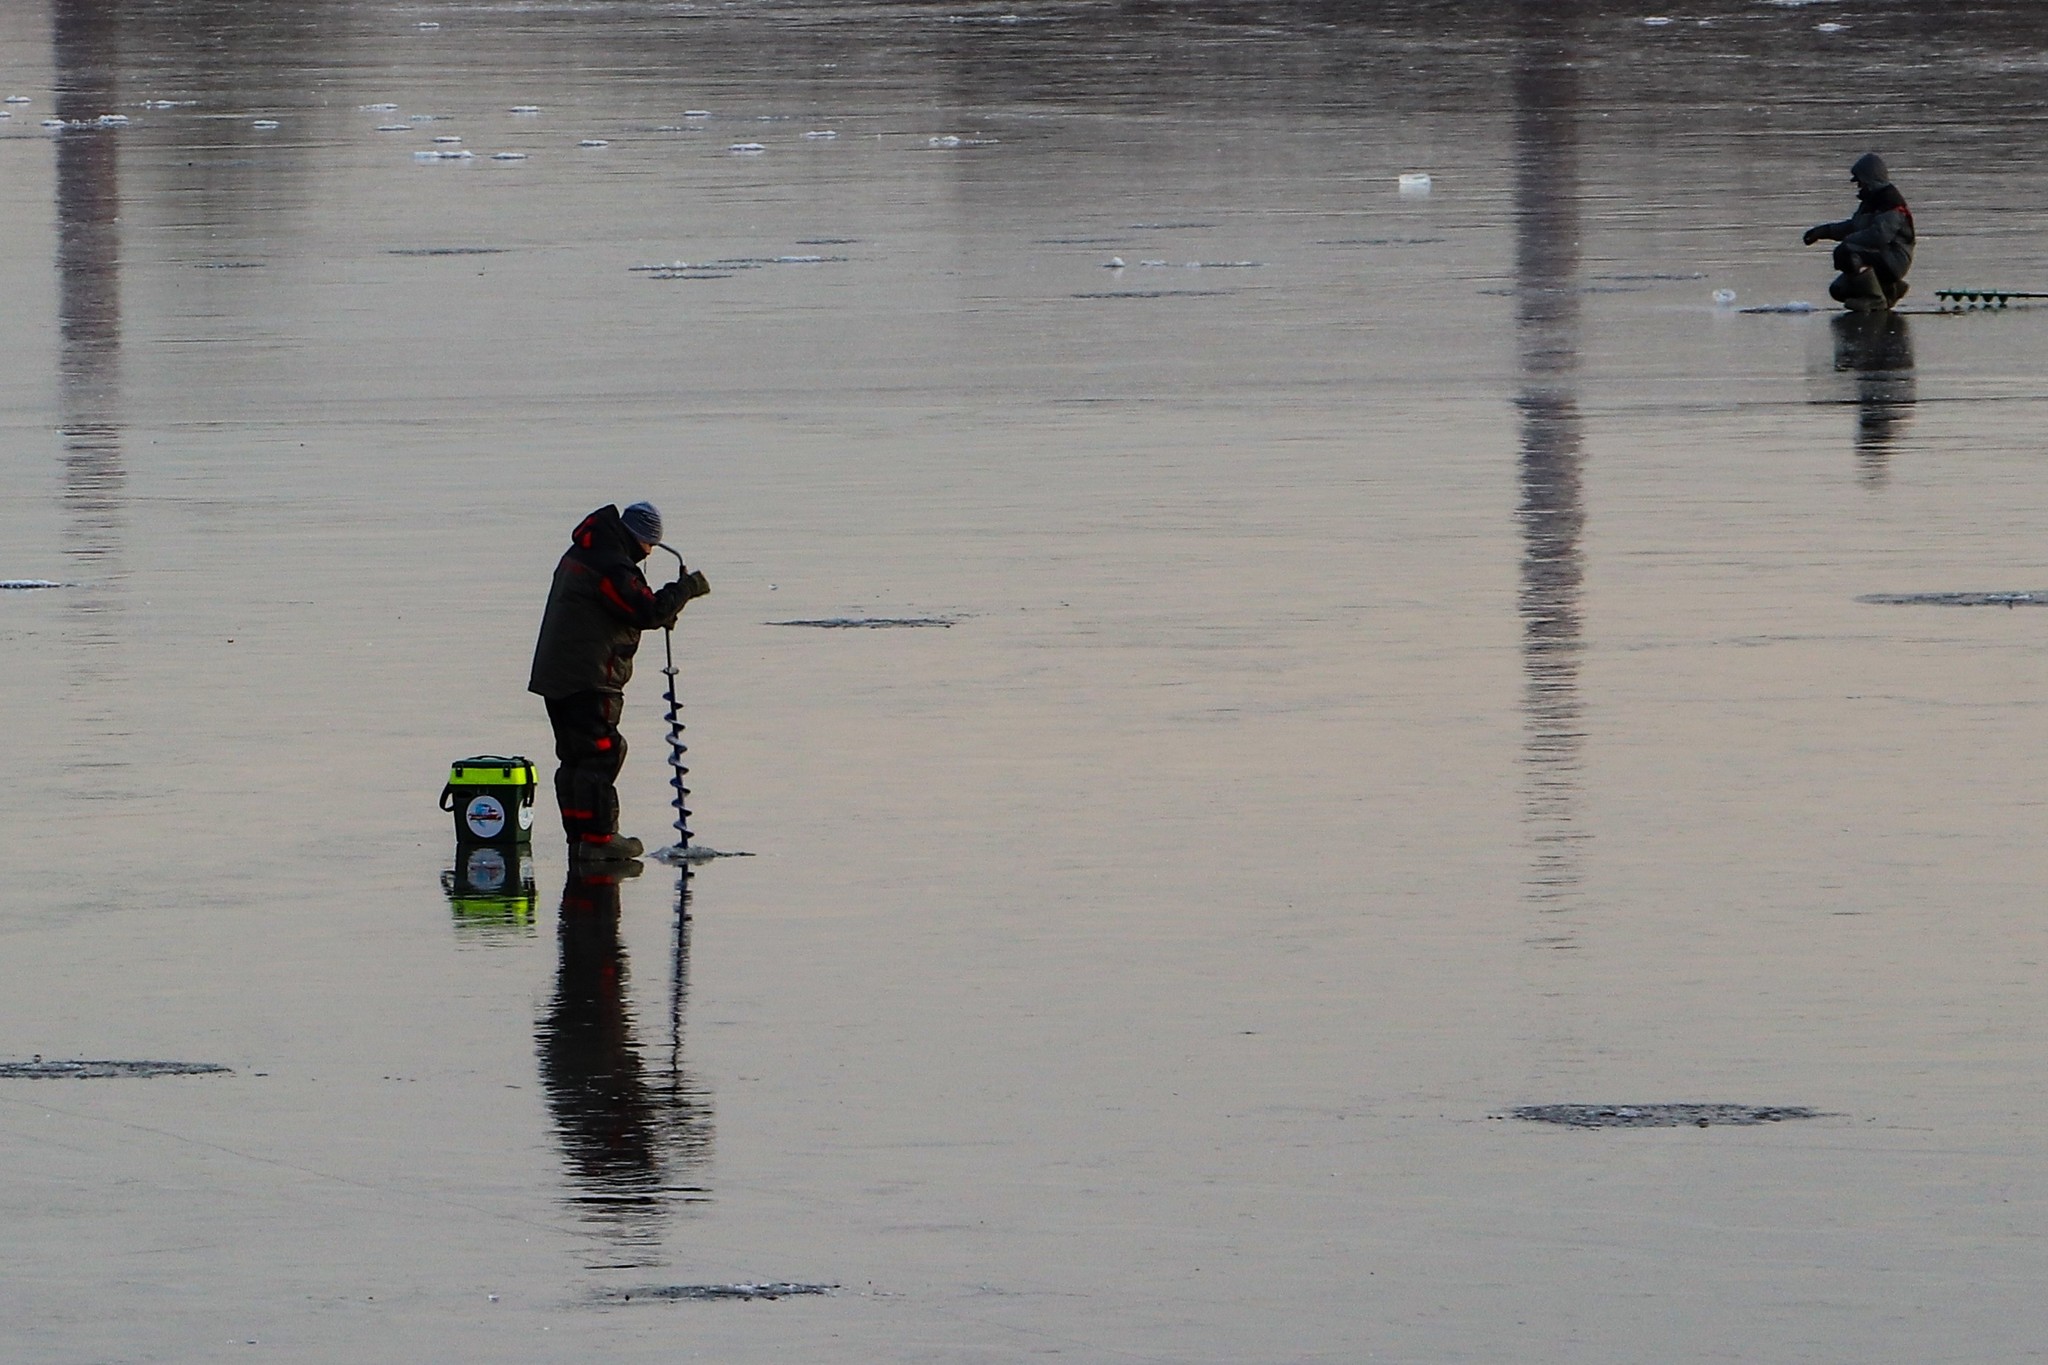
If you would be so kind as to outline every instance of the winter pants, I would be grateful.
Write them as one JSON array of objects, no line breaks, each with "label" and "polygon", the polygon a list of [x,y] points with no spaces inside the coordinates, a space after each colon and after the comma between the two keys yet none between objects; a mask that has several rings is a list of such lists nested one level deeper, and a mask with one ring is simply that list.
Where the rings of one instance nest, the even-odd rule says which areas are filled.
[{"label": "winter pants", "polygon": [[[1834,249],[1833,262],[1840,274],[1830,287],[1830,297],[1853,308],[1863,304],[1887,306],[1904,292],[1899,286],[1903,277],[1882,252],[1864,253],[1842,242]],[[1871,269],[1868,274],[1863,273],[1865,265]]]},{"label": "winter pants", "polygon": [[587,691],[544,700],[554,734],[559,765],[554,778],[556,795],[568,841],[606,843],[617,828],[618,802],[615,781],[628,749],[617,725],[622,714],[623,696],[614,692]]}]

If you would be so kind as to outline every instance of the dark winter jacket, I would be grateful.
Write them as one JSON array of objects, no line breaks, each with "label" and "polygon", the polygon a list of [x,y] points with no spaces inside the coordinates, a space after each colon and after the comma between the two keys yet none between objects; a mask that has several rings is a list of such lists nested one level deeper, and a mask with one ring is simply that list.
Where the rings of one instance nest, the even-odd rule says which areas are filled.
[{"label": "dark winter jacket", "polygon": [[1867,153],[1853,165],[1850,172],[1858,187],[1859,206],[1849,219],[1816,226],[1807,233],[1807,240],[1839,240],[1891,282],[1904,278],[1911,266],[1915,243],[1915,230],[1911,212],[1899,190],[1890,183],[1884,161],[1875,153]]},{"label": "dark winter jacket", "polygon": [[581,521],[555,572],[536,646],[528,690],[551,699],[585,691],[622,692],[631,674],[642,630],[673,624],[691,589],[686,580],[652,591],[638,565],[643,556],[638,540],[623,526],[617,506],[607,504]]}]

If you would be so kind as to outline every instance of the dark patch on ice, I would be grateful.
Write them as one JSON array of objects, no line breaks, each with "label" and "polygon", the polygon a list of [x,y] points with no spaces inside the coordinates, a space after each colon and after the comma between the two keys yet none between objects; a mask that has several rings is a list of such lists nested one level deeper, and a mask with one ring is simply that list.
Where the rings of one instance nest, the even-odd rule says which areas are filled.
[{"label": "dark patch on ice", "polygon": [[1034,239],[1034,244],[1045,245],[1112,245],[1124,239],[1116,237],[1050,237]]},{"label": "dark patch on ice", "polygon": [[778,621],[764,623],[773,626],[831,629],[920,628],[928,627],[949,628],[956,622],[949,618],[921,617],[917,618],[833,618]]},{"label": "dark patch on ice", "polygon": [[1434,237],[1401,237],[1318,239],[1315,244],[1320,245],[1347,246],[1376,246],[1437,244],[1447,241],[1447,237],[1438,236]]},{"label": "dark patch on ice", "polygon": [[1805,301],[1795,300],[1783,303],[1748,306],[1738,309],[1739,313],[1751,315],[1806,315],[1823,311],[1819,306]]},{"label": "dark patch on ice", "polygon": [[212,261],[195,263],[194,268],[202,269],[235,270],[264,268],[267,263],[263,262],[230,260],[228,261]]},{"label": "dark patch on ice", "polygon": [[0,1079],[81,1079],[146,1078],[177,1075],[232,1074],[231,1068],[219,1064],[152,1060],[92,1060],[48,1061],[38,1057],[26,1062],[0,1062]]},{"label": "dark patch on ice", "polygon": [[1210,229],[1219,225],[1212,222],[1191,222],[1153,222],[1130,224],[1128,230],[1134,231],[1160,231]]},{"label": "dark patch on ice", "polygon": [[388,254],[411,257],[475,256],[494,254],[505,254],[510,250],[505,248],[495,248],[462,246],[460,247],[439,247],[391,249]]},{"label": "dark patch on ice", "polygon": [[1820,1112],[1804,1106],[1759,1106],[1710,1103],[1660,1103],[1635,1105],[1560,1104],[1519,1106],[1510,1112],[1513,1118],[1583,1129],[1606,1128],[1636,1128],[1727,1125],[1753,1126],[1790,1120],[1822,1117]]},{"label": "dark patch on ice", "polygon": [[54,581],[34,579],[10,579],[0,581],[0,590],[15,591],[29,591],[60,588],[66,585]]},{"label": "dark patch on ice", "polygon": [[797,266],[846,263],[847,257],[805,254],[770,257],[724,258],[694,262],[682,261],[648,263],[628,267],[629,273],[638,273],[657,280],[730,278],[734,272],[774,266]]},{"label": "dark patch on ice", "polygon": [[774,265],[802,265],[836,263],[845,263],[848,258],[841,256],[829,256],[805,254],[768,257],[740,258],[726,258],[699,263],[702,268],[752,268]]},{"label": "dark patch on ice", "polygon": [[816,238],[812,239],[798,239],[794,244],[801,246],[834,246],[858,244],[862,239],[835,238]]},{"label": "dark patch on ice", "polygon": [[1133,290],[1095,291],[1076,293],[1070,297],[1079,300],[1147,299],[1191,297],[1209,297],[1229,294],[1235,291],[1207,289],[1165,289],[1161,290]]},{"label": "dark patch on ice", "polygon": [[1634,283],[1645,282],[1662,282],[1695,281],[1709,278],[1705,272],[1672,273],[1658,272],[1649,273],[1615,273],[1598,275],[1593,278],[1605,281]]},{"label": "dark patch on ice", "polygon": [[776,1300],[788,1297],[830,1295],[842,1287],[835,1283],[762,1282],[756,1283],[650,1286],[631,1289],[606,1291],[602,1297],[608,1301],[625,1302],[637,1299],[651,1301]]},{"label": "dark patch on ice", "polygon": [[1891,605],[1975,606],[2048,606],[2048,591],[2008,591],[2003,592],[1938,592],[1869,594],[1856,598],[1859,603]]}]

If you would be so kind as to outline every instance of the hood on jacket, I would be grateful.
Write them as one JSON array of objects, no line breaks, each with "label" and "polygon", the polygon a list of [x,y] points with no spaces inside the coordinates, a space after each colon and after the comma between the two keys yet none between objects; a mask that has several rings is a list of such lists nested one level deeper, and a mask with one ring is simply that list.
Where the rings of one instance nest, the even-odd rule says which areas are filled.
[{"label": "hood on jacket", "polygon": [[586,550],[609,549],[625,556],[629,562],[637,563],[647,558],[648,553],[637,538],[626,528],[617,505],[609,504],[593,511],[580,523],[572,534],[574,544]]},{"label": "hood on jacket", "polygon": [[1890,183],[1888,170],[1882,158],[1876,152],[1868,152],[1856,160],[1849,171],[1860,192],[1867,193],[1879,189]]}]

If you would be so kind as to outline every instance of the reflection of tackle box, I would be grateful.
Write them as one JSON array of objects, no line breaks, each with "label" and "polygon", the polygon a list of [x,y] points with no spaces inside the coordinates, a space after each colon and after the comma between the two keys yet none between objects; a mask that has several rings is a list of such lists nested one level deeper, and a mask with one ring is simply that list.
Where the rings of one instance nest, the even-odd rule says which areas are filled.
[{"label": "reflection of tackle box", "polygon": [[523,845],[530,843],[536,781],[532,764],[523,756],[478,755],[456,761],[441,795],[440,808],[453,813],[458,846],[477,844]]},{"label": "reflection of tackle box", "polygon": [[471,844],[458,851],[456,868],[442,873],[442,883],[459,929],[489,933],[499,929],[526,930],[532,925],[535,911],[535,879],[528,852],[514,846]]}]

